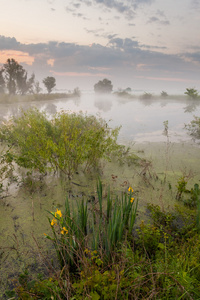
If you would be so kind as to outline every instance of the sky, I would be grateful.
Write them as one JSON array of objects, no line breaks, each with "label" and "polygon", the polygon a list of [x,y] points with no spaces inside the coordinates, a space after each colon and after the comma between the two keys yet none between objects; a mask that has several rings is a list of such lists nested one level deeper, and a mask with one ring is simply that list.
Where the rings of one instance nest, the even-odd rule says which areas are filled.
[{"label": "sky", "polygon": [[200,0],[68,0],[0,0],[0,66],[1,68],[8,58],[13,58],[27,70],[29,77],[33,72],[43,89],[42,80],[48,76],[56,77],[56,88],[70,90],[78,87],[82,90],[93,90],[94,84],[107,77],[112,83],[115,90],[129,87],[135,91],[159,93],[163,91],[170,93],[183,93],[187,87],[194,87],[200,91]]}]

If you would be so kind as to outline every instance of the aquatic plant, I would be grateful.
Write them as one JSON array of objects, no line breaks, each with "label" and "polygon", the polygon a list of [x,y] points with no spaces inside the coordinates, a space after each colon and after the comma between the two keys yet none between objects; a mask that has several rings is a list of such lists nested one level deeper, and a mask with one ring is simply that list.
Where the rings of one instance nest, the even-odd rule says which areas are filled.
[{"label": "aquatic plant", "polygon": [[97,185],[97,203],[93,203],[89,206],[88,201],[80,200],[80,204],[78,201],[70,209],[70,204],[67,197],[65,204],[65,210],[62,214],[59,209],[56,213],[51,212],[53,219],[48,218],[51,226],[53,237],[49,235],[44,235],[53,242],[62,268],[67,265],[72,270],[76,269],[78,265],[79,257],[82,256],[83,249],[90,249],[90,251],[97,251],[98,254],[103,253],[105,263],[111,262],[113,259],[112,255],[114,250],[121,248],[127,237],[127,234],[132,235],[133,227],[135,223],[138,203],[133,196],[133,190],[130,186],[128,193],[126,193],[119,198],[118,197],[113,200],[109,192],[108,194],[105,209],[103,209],[102,184],[100,180]]}]

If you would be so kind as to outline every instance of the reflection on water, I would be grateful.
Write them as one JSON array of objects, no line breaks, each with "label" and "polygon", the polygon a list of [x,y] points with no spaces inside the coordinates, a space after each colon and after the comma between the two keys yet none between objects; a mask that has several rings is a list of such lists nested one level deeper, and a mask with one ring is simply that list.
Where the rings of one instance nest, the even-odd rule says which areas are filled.
[{"label": "reflection on water", "polygon": [[149,99],[145,100],[137,99],[128,99],[121,98],[111,95],[101,95],[85,94],[80,97],[82,98],[64,99],[27,103],[23,103],[4,105],[0,104],[0,116],[1,120],[7,119],[12,116],[17,116],[20,112],[21,108],[26,110],[34,106],[50,115],[63,110],[77,112],[81,111],[86,112],[89,114],[99,115],[107,121],[111,120],[109,124],[113,127],[122,125],[119,138],[120,141],[135,141],[139,142],[150,141],[163,141],[167,138],[163,134],[164,127],[163,122],[168,121],[169,129],[169,136],[171,141],[177,142],[191,140],[184,129],[184,125],[190,122],[193,118],[194,114],[198,116],[200,115],[200,101],[196,100],[162,99]]}]

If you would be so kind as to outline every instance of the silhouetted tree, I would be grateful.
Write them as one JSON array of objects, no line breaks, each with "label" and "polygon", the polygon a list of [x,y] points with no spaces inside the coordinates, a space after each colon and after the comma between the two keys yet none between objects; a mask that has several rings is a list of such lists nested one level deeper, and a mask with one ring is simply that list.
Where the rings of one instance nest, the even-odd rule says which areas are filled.
[{"label": "silhouetted tree", "polygon": [[19,76],[17,78],[17,82],[18,92],[22,95],[26,94],[27,93],[33,93],[33,85],[35,80],[35,76],[33,73],[29,79],[27,79],[27,72],[24,70],[22,70],[19,74]]},{"label": "silhouetted tree", "polygon": [[4,70],[2,70],[4,69],[0,70],[0,93],[4,93],[5,85],[5,81],[3,75]]},{"label": "silhouetted tree", "polygon": [[52,89],[56,86],[56,79],[53,77],[48,77],[50,76],[46,77],[43,81],[43,85],[44,84],[49,94],[50,92],[51,94]]},{"label": "silhouetted tree", "polygon": [[113,88],[113,86],[110,80],[109,80],[105,78],[106,79],[104,79],[101,81],[100,81],[94,85],[94,91],[97,93],[111,93]]},{"label": "silhouetted tree", "polygon": [[38,94],[42,91],[42,87],[41,89],[39,81],[36,81],[34,85],[34,91],[37,95]]},{"label": "silhouetted tree", "polygon": [[12,59],[8,59],[4,66],[3,70],[5,83],[8,90],[9,94],[17,94],[15,93],[26,94],[27,92],[31,92],[35,77],[33,73],[29,80],[28,78],[27,80],[27,73],[26,71],[15,59],[11,58]]},{"label": "silhouetted tree", "polygon": [[164,91],[161,92],[161,97],[165,98],[166,97],[168,96],[168,93]]}]

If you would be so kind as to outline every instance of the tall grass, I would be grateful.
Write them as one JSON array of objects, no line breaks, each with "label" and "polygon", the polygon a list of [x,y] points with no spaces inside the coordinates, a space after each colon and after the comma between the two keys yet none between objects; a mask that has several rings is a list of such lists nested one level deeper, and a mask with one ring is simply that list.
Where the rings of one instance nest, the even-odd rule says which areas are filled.
[{"label": "tall grass", "polygon": [[[86,249],[90,249],[90,251],[96,251],[104,254],[104,261],[108,263],[112,261],[112,255],[114,250],[119,249],[126,240],[127,234],[131,234],[135,223],[138,202],[132,199],[132,192],[112,199],[110,192],[108,192],[107,199],[103,200],[103,192],[102,183],[99,179],[97,186],[97,202],[89,205],[88,201],[83,199],[74,203],[70,206],[69,200],[66,198],[65,206],[65,210],[63,213],[59,210],[54,213],[50,212],[54,219],[50,220],[53,237],[47,236],[47,238],[51,239],[55,247],[61,267],[68,265],[68,267],[76,268],[79,257]],[[105,209],[103,207],[105,203]]]}]

